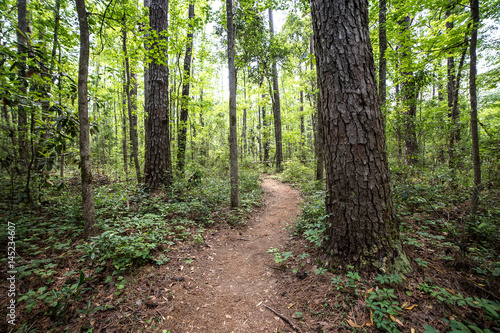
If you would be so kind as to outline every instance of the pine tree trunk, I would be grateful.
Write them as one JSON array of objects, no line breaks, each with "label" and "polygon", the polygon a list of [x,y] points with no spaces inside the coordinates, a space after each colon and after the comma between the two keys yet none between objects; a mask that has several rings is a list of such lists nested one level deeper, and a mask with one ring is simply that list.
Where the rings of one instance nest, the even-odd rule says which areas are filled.
[{"label": "pine tree trunk", "polygon": [[232,0],[226,0],[227,26],[228,50],[229,91],[230,95],[229,100],[229,123],[230,133],[229,137],[230,153],[231,202],[231,207],[235,208],[239,207],[239,190],[238,167],[238,159],[237,155],[238,151],[237,144],[237,128],[236,105],[236,76],[235,61],[234,40],[235,38],[234,33]]},{"label": "pine tree trunk", "polygon": [[[316,181],[322,181],[324,177],[324,147],[323,124],[323,116],[321,113],[322,110],[320,106],[320,102],[318,93],[316,91],[316,83],[311,79],[311,103],[313,107],[316,111],[316,122],[315,143],[316,165],[316,175],[315,177]],[[311,35],[310,46],[310,53],[313,54],[314,52],[314,40]],[[310,70],[313,71],[313,64],[311,61],[310,66]],[[314,131],[314,125],[313,128]]]},{"label": "pine tree trunk", "polygon": [[89,29],[86,9],[84,0],[76,0],[76,7],[78,15],[80,30],[80,51],[79,64],[78,87],[78,108],[80,127],[80,160],[82,184],[83,213],[84,223],[84,237],[88,239],[97,233],[95,225],[96,220],[94,202],[92,188],[92,176],[90,154],[89,127],[88,106],[88,88],[87,88],[90,46],[89,39]]},{"label": "pine tree trunk", "polygon": [[126,82],[126,78],[125,70],[124,70],[123,74],[123,78],[124,84],[123,82],[122,99],[122,131],[123,135],[122,140],[122,146],[123,158],[125,178],[127,181],[128,177],[128,157],[127,130],[127,102],[126,93],[127,87]]},{"label": "pine tree trunk", "polygon": [[145,162],[144,179],[146,184],[152,189],[158,189],[162,186],[170,186],[172,171],[169,132],[169,98],[168,94],[169,90],[168,82],[169,78],[167,63],[167,50],[162,47],[167,43],[167,38],[164,33],[168,30],[168,0],[151,0],[149,13],[150,25],[152,30],[156,32],[156,36],[151,49],[156,51],[150,55],[151,61],[149,68],[149,81],[147,102],[145,109],[147,116],[146,135],[148,139],[146,143],[145,152]]},{"label": "pine tree trunk", "polygon": [[369,35],[367,2],[363,0],[341,0],[333,2],[326,0],[311,0],[311,8],[314,36],[314,42],[320,98],[324,124],[325,153],[327,194],[326,199],[327,227],[328,240],[323,244],[333,260],[332,267],[339,267],[345,269],[347,265],[353,265],[359,268],[375,268],[384,272],[409,272],[410,265],[403,251],[399,235],[399,229],[392,200],[383,126],[383,118],[378,101],[373,55]]},{"label": "pine tree trunk", "polygon": [[182,176],[184,172],[185,162],[186,144],[188,113],[190,85],[191,63],[192,59],[193,39],[193,27],[192,22],[194,18],[194,3],[191,1],[188,8],[188,16],[189,24],[187,38],[186,51],[184,59],[184,65],[182,79],[182,89],[181,106],[179,126],[177,134],[178,134],[177,161],[177,168]]},{"label": "pine tree trunk", "polygon": [[387,7],[386,0],[379,0],[379,58],[379,102],[381,107],[384,115],[386,103],[386,85],[387,65],[386,52],[387,48],[387,44],[386,19]]}]

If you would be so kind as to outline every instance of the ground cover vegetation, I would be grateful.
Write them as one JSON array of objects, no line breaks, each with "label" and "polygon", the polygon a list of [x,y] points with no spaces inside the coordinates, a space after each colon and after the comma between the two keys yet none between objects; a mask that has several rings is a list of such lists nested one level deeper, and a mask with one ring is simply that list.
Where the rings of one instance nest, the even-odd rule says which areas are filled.
[{"label": "ground cover vegetation", "polygon": [[[304,198],[300,220],[288,228],[293,235],[288,243],[268,250],[286,274],[287,292],[299,298],[293,319],[303,326],[319,331],[497,332],[500,325],[499,281],[500,269],[500,171],[499,8],[497,1],[340,1],[336,7],[327,1],[201,1],[177,0],[122,1],[2,0],[0,24],[0,192],[2,288],[14,266],[16,278],[16,325],[8,326],[12,332],[120,330],[133,332],[156,330],[174,297],[169,286],[181,282],[178,272],[196,264],[195,250],[205,247],[205,239],[221,228],[240,228],[260,201],[259,174],[269,173],[300,188]],[[9,298],[2,296],[0,313],[6,318]],[[159,268],[168,278],[157,278]]]}]

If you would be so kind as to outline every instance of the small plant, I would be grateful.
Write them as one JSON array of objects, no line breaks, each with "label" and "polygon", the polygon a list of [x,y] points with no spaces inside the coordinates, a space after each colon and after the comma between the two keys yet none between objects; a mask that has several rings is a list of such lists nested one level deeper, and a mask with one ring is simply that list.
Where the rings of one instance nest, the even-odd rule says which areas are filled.
[{"label": "small plant", "polygon": [[383,284],[393,284],[398,285],[402,283],[404,281],[398,273],[395,274],[382,275],[378,274],[378,275],[375,279],[375,281],[382,285]]},{"label": "small plant", "polygon": [[[361,278],[358,272],[356,272],[348,271],[346,275],[347,279],[347,287],[355,288],[360,280],[361,280]],[[355,266],[348,266],[349,269],[353,269],[354,267]]]},{"label": "small plant", "polygon": [[416,261],[418,265],[425,267],[429,267],[427,266],[429,262],[421,259],[422,258],[415,258],[415,262]]},{"label": "small plant", "polygon": [[272,253],[274,256],[275,261],[277,264],[281,264],[290,258],[294,257],[293,256],[293,252],[282,252],[284,253],[279,252],[279,250],[275,248],[272,248],[266,251],[269,253]]},{"label": "small plant", "polygon": [[373,311],[372,317],[373,321],[377,328],[386,330],[386,331],[391,333],[400,332],[397,328],[396,323],[391,319],[398,315],[398,311],[403,311],[399,306],[399,302],[394,300],[398,298],[394,294],[394,289],[389,289],[383,288],[375,291],[371,291],[367,300],[367,307]]}]

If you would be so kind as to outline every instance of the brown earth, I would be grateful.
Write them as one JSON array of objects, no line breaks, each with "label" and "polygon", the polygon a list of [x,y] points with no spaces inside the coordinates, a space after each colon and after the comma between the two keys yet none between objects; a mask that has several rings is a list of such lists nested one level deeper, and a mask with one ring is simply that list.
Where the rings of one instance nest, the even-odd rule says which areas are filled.
[{"label": "brown earth", "polygon": [[283,295],[279,286],[280,273],[271,253],[266,252],[271,248],[279,248],[288,240],[288,233],[285,228],[287,224],[294,221],[299,214],[300,194],[289,186],[272,179],[264,178],[262,186],[264,193],[264,206],[254,213],[246,227],[239,230],[234,229],[223,231],[214,238],[206,240],[208,249],[198,254],[195,264],[190,268],[181,268],[189,271],[182,282],[175,285],[172,290],[175,298],[170,302],[174,305],[164,316],[165,320],[157,331],[169,330],[173,333],[184,332],[279,332],[292,331],[291,326],[270,311],[265,304],[280,313],[291,305],[289,300]]}]

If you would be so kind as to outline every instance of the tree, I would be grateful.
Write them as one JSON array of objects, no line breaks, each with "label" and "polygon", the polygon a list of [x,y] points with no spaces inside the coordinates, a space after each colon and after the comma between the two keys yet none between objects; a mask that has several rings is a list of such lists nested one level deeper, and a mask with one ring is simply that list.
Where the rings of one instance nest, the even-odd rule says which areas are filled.
[{"label": "tree", "polygon": [[145,168],[144,173],[145,181],[151,189],[157,189],[162,185],[166,186],[170,185],[172,171],[171,161],[169,127],[169,121],[168,74],[166,44],[167,46],[168,12],[168,0],[151,0],[149,11],[149,16],[151,29],[149,38],[151,39],[150,51],[150,63],[148,73],[148,95],[146,101],[145,110],[147,114],[146,127]]},{"label": "tree", "polygon": [[327,225],[326,232],[328,239],[324,245],[327,252],[338,265],[351,264],[361,268],[375,268],[387,272],[409,272],[410,266],[402,247],[399,235],[399,230],[392,201],[382,115],[378,101],[373,56],[369,35],[367,2],[363,0],[344,0],[340,1],[312,0],[311,5],[315,51],[320,99],[323,117],[327,195],[326,200]]},{"label": "tree", "polygon": [[386,102],[386,85],[387,63],[386,55],[387,45],[386,18],[387,9],[387,5],[386,0],[379,0],[379,58],[379,99],[380,105],[384,110]]},{"label": "tree", "polygon": [[[273,56],[272,63],[272,91],[271,95],[273,108],[274,122],[275,135],[276,149],[276,172],[282,171],[282,159],[283,161],[282,145],[281,116],[280,99],[276,59]],[[274,41],[274,30],[273,13],[271,8],[269,8],[269,22],[271,42],[272,44]]]},{"label": "tree", "polygon": [[187,132],[187,124],[189,112],[188,108],[189,102],[190,81],[193,43],[193,22],[195,13],[194,12],[194,2],[190,1],[188,9],[188,16],[189,24],[187,36],[186,50],[184,60],[184,65],[182,77],[182,86],[181,109],[178,133],[178,139],[177,166],[180,173],[183,175],[185,163],[186,140]]},{"label": "tree", "polygon": [[130,138],[132,145],[132,151],[136,173],[137,181],[141,182],[140,166],[138,159],[138,150],[137,127],[137,78],[135,73],[131,73],[129,58],[127,51],[127,28],[126,13],[123,14],[123,49],[125,61],[125,71],[126,75],[125,90],[127,98],[127,106],[130,131]]},{"label": "tree", "polygon": [[227,23],[228,53],[229,92],[229,126],[230,132],[229,136],[230,154],[230,165],[231,199],[231,207],[235,208],[239,207],[239,182],[238,178],[237,137],[236,99],[236,76],[235,61],[234,42],[235,38],[234,36],[233,13],[232,0],[226,0]]},{"label": "tree", "polygon": [[80,50],[78,80],[78,110],[80,126],[80,161],[82,184],[82,193],[84,225],[84,237],[88,238],[95,235],[97,231],[95,225],[96,220],[92,186],[92,176],[90,154],[88,104],[88,90],[87,85],[88,79],[89,57],[89,28],[85,0],[76,0],[76,7],[78,16],[80,31]]},{"label": "tree", "polygon": [[[28,51],[29,26],[27,18],[27,5],[29,4],[29,0],[18,0],[17,4],[18,14],[17,39],[19,59],[18,68],[18,76],[21,81],[18,89],[22,97],[26,96],[27,92],[26,86],[24,81],[26,80],[26,63],[27,57],[26,55]],[[27,167],[29,156],[27,155],[28,149],[27,135],[28,129],[28,124],[27,113],[25,103],[19,103],[18,108],[18,129],[19,157],[24,167]]]},{"label": "tree", "polygon": [[476,83],[477,61],[476,49],[477,45],[477,30],[478,32],[480,18],[479,13],[479,0],[470,0],[471,14],[473,23],[472,28],[470,46],[470,65],[469,84],[470,102],[471,108],[470,115],[472,146],[472,157],[473,163],[474,183],[473,192],[471,200],[471,215],[476,216],[478,211],[479,203],[479,194],[481,190],[481,166],[479,146],[478,120],[477,111],[477,88]]}]

